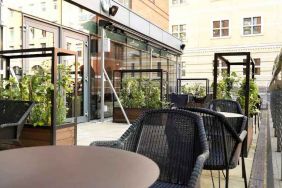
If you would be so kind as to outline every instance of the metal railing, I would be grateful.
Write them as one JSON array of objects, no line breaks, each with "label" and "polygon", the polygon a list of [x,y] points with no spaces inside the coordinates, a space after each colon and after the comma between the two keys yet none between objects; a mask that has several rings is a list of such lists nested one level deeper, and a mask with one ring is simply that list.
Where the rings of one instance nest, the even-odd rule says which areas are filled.
[{"label": "metal railing", "polygon": [[[282,49],[280,53],[277,57],[276,57],[273,68],[272,77],[272,79],[269,86],[270,96],[270,110],[273,124],[274,132],[274,136],[277,137],[277,151],[281,153],[282,147]],[[281,162],[282,160],[282,153],[281,155]],[[282,162],[281,164],[281,170],[282,168]],[[282,176],[281,174],[281,178],[282,180]]]}]

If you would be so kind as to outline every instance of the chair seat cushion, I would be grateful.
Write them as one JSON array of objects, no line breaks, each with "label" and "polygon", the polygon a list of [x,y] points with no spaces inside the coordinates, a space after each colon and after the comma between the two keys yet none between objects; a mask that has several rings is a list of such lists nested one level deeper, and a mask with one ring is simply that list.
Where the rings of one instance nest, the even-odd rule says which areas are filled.
[{"label": "chair seat cushion", "polygon": [[187,188],[187,186],[175,184],[163,182],[161,181],[157,181],[149,188]]}]

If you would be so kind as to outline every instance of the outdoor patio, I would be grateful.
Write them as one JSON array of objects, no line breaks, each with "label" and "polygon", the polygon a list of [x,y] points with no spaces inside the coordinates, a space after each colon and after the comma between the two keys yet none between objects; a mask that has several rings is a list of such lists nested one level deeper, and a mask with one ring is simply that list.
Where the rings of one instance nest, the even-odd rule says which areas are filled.
[{"label": "outdoor patio", "polygon": [[[263,148],[266,156],[266,146],[264,134],[268,125],[268,119],[267,111],[263,111],[263,116],[261,120],[260,129],[256,134],[253,131],[253,141],[249,151],[248,156],[245,160],[246,169],[247,175],[247,179],[249,182],[249,187],[265,187],[267,182],[264,174],[266,174],[266,165],[259,163],[253,161],[260,161],[265,159],[263,155],[262,157],[258,151],[256,155],[256,150],[259,151]],[[127,124],[119,123],[112,123],[112,119],[108,118],[103,122],[96,121],[78,124],[78,138],[77,145],[83,145],[88,146],[91,142],[95,141],[108,140],[115,140],[119,138],[129,126]],[[241,164],[234,169],[230,171],[230,179],[229,187],[232,188],[244,187],[244,182],[242,177]],[[212,187],[212,182],[211,175],[210,171],[203,170],[201,178],[201,187]],[[216,187],[218,187],[218,171],[213,171],[214,182]],[[220,183],[223,188],[225,183],[223,175],[221,171],[220,178]],[[262,147],[257,147],[258,139],[260,139],[260,142],[265,143],[260,146]],[[278,162],[278,156],[276,156],[276,162]],[[279,180],[275,182],[278,184]],[[279,165],[275,165],[276,167]],[[265,161],[262,162],[265,163]],[[278,169],[275,170],[278,171]]]}]

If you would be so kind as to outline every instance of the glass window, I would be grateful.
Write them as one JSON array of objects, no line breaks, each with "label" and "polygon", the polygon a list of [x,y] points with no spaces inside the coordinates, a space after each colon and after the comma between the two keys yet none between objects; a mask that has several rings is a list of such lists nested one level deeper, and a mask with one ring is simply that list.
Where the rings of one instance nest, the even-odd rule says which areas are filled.
[{"label": "glass window", "polygon": [[173,33],[178,32],[178,25],[173,25],[172,27],[172,31]]},{"label": "glass window", "polygon": [[172,25],[172,35],[178,38],[183,41],[187,40],[186,39],[186,24],[182,24],[178,25]]},{"label": "glass window", "polygon": [[248,17],[243,19],[243,35],[262,34],[261,33],[261,18],[260,16],[258,17]]},{"label": "glass window", "polygon": [[186,0],[172,0],[172,4],[174,5],[178,4],[182,4],[186,3]]},{"label": "glass window", "polygon": [[41,9],[43,12],[46,11],[46,2],[41,2]]},{"label": "glass window", "polygon": [[261,59],[259,58],[254,58],[255,66],[255,75],[260,75],[260,71],[261,73],[260,69],[261,63]]},{"label": "glass window", "polygon": [[62,8],[62,25],[70,27],[77,30],[84,31],[82,32],[97,34],[97,19],[96,15],[92,13],[78,7],[72,4],[65,1],[63,1]]},{"label": "glass window", "polygon": [[[14,49],[21,49],[22,47],[22,14],[19,12],[9,9],[6,11],[1,12],[2,15],[5,19],[5,27],[3,27],[3,50]],[[13,15],[12,17],[9,15]]]},{"label": "glass window", "polygon": [[[47,0],[31,0],[27,1],[11,0],[4,0],[4,2],[9,8],[24,12],[25,13],[50,21],[56,23],[61,23],[61,14],[60,9],[61,11],[60,5],[61,7],[61,1]],[[56,6],[53,5],[56,3]]]},{"label": "glass window", "polygon": [[213,37],[222,37],[229,36],[229,20],[220,20],[216,21],[213,21]]}]

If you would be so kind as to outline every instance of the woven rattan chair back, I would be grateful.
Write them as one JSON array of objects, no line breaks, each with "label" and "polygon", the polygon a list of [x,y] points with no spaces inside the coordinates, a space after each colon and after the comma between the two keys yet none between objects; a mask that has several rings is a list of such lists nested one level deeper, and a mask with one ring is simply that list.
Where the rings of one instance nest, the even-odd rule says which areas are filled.
[{"label": "woven rattan chair back", "polygon": [[214,111],[223,112],[227,112],[234,113],[243,114],[243,112],[239,103],[236,101],[224,99],[219,99],[211,101],[209,105],[209,109],[210,109]]},{"label": "woven rattan chair back", "polygon": [[187,108],[185,109],[191,111],[200,115],[203,119],[205,129],[207,137],[210,153],[209,157],[205,163],[204,169],[215,170],[225,169],[228,166],[232,168],[234,165],[237,166],[237,164],[232,164],[238,162],[233,160],[233,156],[236,150],[239,143],[238,136],[235,130],[233,129],[222,115],[216,112],[207,109],[195,108]]},{"label": "woven rattan chair back", "polygon": [[0,100],[0,140],[10,139],[14,139],[18,140],[24,123],[33,105],[33,102],[27,101],[4,100]]},{"label": "woven rattan chair back", "polygon": [[205,146],[204,138],[200,138],[200,130],[202,135],[204,134],[200,127],[202,123],[201,117],[193,113],[177,110],[159,110],[155,111],[146,112],[142,120],[142,130],[140,134],[137,147],[136,152],[146,156],[154,160],[159,165],[160,173],[159,181],[174,183],[180,185],[188,185],[191,175],[195,166],[197,157],[202,153]]}]

